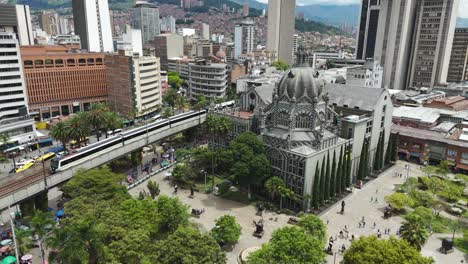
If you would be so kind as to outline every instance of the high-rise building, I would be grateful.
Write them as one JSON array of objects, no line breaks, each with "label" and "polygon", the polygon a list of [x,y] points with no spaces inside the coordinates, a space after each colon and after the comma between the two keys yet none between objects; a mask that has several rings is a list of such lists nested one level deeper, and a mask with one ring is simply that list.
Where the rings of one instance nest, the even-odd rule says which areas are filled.
[{"label": "high-rise building", "polygon": [[162,34],[155,37],[153,42],[156,53],[155,56],[160,58],[161,69],[167,70],[168,64],[168,59],[175,57],[182,57],[184,53],[184,40],[181,35],[173,34]]},{"label": "high-rise building", "polygon": [[234,46],[235,46],[234,55],[236,59],[243,54],[247,54],[251,53],[254,49],[255,43],[255,34],[256,28],[253,21],[244,21],[236,25],[234,35],[235,33],[235,37]]},{"label": "high-rise building", "polygon": [[209,24],[203,23],[202,24],[202,34],[201,34],[203,39],[208,40],[210,39],[210,28]]},{"label": "high-rise building", "polygon": [[76,52],[68,46],[54,46],[50,45],[44,46],[34,45],[36,46],[25,46],[21,47],[22,59],[26,84],[26,88],[28,95],[28,102],[31,113],[37,120],[49,118],[62,115],[67,115],[88,109],[93,102],[103,102],[107,101],[107,85],[103,53],[96,53]]},{"label": "high-rise building", "polygon": [[[48,34],[48,35],[53,36],[59,34],[61,34],[60,29],[60,22],[58,14],[54,12],[50,12],[42,11],[38,16],[39,24],[40,28]],[[67,33],[62,33],[65,34]]]},{"label": "high-rise building", "polygon": [[117,40],[116,45],[116,50],[123,50],[128,51],[132,54],[139,54],[139,56],[143,56],[143,47],[141,35],[141,31],[138,29],[133,29],[128,24],[125,28],[125,32],[122,34],[121,39]]},{"label": "high-rise building", "polygon": [[362,0],[362,1],[359,19],[359,25],[357,41],[356,55],[356,59],[364,59],[373,58],[375,49],[377,34],[379,27],[384,26],[383,22],[379,23],[379,16],[381,8],[386,0],[381,1],[373,0]]},{"label": "high-rise building", "polygon": [[10,141],[18,141],[21,143],[34,139],[35,135],[34,120],[29,117],[28,109],[27,105],[28,99],[25,88],[25,83],[21,63],[20,48],[14,32],[0,32],[0,135],[7,135]]},{"label": "high-rise building", "polygon": [[380,61],[380,63],[383,68],[382,88],[402,90],[407,88],[407,78],[409,70],[410,56],[413,46],[413,31],[417,0],[395,0],[393,1],[383,0],[380,5],[378,27],[373,56],[376,61]]},{"label": "high-rise building", "polygon": [[81,47],[91,52],[113,52],[113,43],[110,18],[109,12],[108,1],[106,0],[74,0],[72,2],[74,22],[75,30],[75,34],[80,36],[81,42]]},{"label": "high-rise building", "polygon": [[16,38],[19,42],[20,45],[34,45],[34,40],[32,30],[31,18],[29,9],[29,5],[18,5],[0,4],[0,32],[12,32],[16,34]]},{"label": "high-rise building", "polygon": [[120,50],[115,54],[109,54],[105,57],[108,80],[109,92],[109,103],[117,111],[122,114],[136,113],[138,117],[150,114],[156,111],[162,104],[162,100],[160,78],[160,69],[159,58],[152,56],[143,56],[135,55],[129,51]]},{"label": "high-rise building", "polygon": [[366,60],[365,64],[356,66],[348,67],[346,71],[346,85],[350,85],[371,88],[382,88],[382,78],[383,70],[378,61],[370,60]]},{"label": "high-rise building", "polygon": [[249,16],[249,7],[248,3],[244,3],[243,6],[243,16]]},{"label": "high-rise building", "polygon": [[228,75],[227,64],[223,63],[210,63],[205,60],[198,60],[192,63],[189,63],[189,92],[191,97],[202,96],[210,98],[222,98],[226,95]]},{"label": "high-rise building", "polygon": [[166,33],[176,33],[176,19],[172,16],[166,16],[168,17],[163,17],[161,20],[161,24],[160,29],[161,27],[161,32]]},{"label": "high-rise building", "polygon": [[459,0],[437,0],[419,0],[417,2],[413,42],[413,46],[410,64],[410,73],[408,81],[408,87],[433,87],[438,84],[447,82],[447,77],[454,34],[459,3]]},{"label": "high-rise building", "polygon": [[298,34],[294,34],[293,37],[293,48],[292,52],[294,60],[295,60],[297,51],[298,50],[299,42],[299,38]]},{"label": "high-rise building", "polygon": [[468,28],[456,28],[453,41],[452,51],[449,69],[447,79],[448,82],[455,82],[468,81]]},{"label": "high-rise building", "polygon": [[134,7],[132,17],[132,28],[140,29],[142,33],[142,43],[146,44],[154,40],[154,37],[160,34],[160,30],[159,9],[157,5],[149,3],[145,1],[137,1]]},{"label": "high-rise building", "polygon": [[268,0],[268,17],[267,50],[277,52],[279,60],[283,61],[289,64],[293,63],[292,51],[293,49],[293,39],[295,20],[295,12],[296,0]]},{"label": "high-rise building", "polygon": [[424,86],[431,87],[438,83],[444,83],[446,79],[450,52],[455,24],[455,13],[458,9],[458,0],[378,0],[362,0],[361,12],[357,40],[356,58],[362,60],[372,58],[380,62],[383,68],[383,88],[403,90],[409,87],[420,87]]}]

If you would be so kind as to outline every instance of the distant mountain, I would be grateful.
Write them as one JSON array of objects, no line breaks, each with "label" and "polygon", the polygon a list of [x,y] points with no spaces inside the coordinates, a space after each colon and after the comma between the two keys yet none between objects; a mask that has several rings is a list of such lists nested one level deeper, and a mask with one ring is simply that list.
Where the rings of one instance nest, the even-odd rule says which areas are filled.
[{"label": "distant mountain", "polygon": [[317,4],[313,5],[297,6],[296,9],[296,14],[304,13],[304,17],[312,20],[319,21],[326,24],[331,25],[342,25],[346,24],[350,26],[357,26],[360,9],[360,4],[346,5],[326,5]]},{"label": "distant mountain", "polygon": [[468,18],[465,18],[457,17],[457,20],[456,27],[468,27]]},{"label": "distant mountain", "polygon": [[262,3],[255,0],[230,0],[232,1],[242,5],[246,3],[249,5],[249,8],[253,8],[261,10],[266,9],[267,9],[267,4]]}]

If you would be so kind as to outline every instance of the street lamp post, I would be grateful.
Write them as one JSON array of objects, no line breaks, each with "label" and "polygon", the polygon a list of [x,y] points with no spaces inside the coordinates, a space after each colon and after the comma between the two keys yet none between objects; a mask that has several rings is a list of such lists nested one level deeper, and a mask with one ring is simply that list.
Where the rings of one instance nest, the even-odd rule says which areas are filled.
[{"label": "street lamp post", "polygon": [[204,188],[206,192],[207,178],[207,172],[204,170],[199,171],[204,174]]},{"label": "street lamp post", "polygon": [[19,257],[18,247],[16,239],[15,227],[14,224],[11,214],[10,209],[10,204],[8,207],[8,212],[10,220],[10,224],[12,231],[14,245],[15,251],[16,260],[16,264],[19,264],[19,260],[20,256]]}]

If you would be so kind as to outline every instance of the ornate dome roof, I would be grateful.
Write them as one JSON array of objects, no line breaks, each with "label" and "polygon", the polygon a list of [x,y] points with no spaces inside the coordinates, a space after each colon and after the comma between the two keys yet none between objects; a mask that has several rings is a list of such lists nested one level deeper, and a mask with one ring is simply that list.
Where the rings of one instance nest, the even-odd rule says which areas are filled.
[{"label": "ornate dome roof", "polygon": [[224,51],[222,50],[220,50],[216,53],[216,57],[221,58],[226,58],[226,55]]},{"label": "ornate dome roof", "polygon": [[324,82],[321,78],[315,77],[316,73],[312,67],[306,67],[303,66],[299,67],[294,67],[287,73],[283,76],[278,85],[278,96],[283,96],[281,95],[287,94],[290,99],[295,98],[297,101],[303,97],[307,97],[312,100],[316,97],[319,97],[322,93],[324,86]]}]

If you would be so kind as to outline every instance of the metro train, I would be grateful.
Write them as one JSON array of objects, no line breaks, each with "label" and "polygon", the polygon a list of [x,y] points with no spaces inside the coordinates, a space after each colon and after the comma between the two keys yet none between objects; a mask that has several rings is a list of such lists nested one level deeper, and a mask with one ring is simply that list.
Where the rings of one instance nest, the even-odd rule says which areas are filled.
[{"label": "metro train", "polygon": [[[205,114],[208,110],[202,110],[200,111],[192,111],[174,116],[169,118],[156,121],[141,127],[122,132],[116,135],[79,149],[76,153],[63,157],[57,157],[51,160],[51,172],[53,173],[61,171],[74,166],[78,162],[87,157],[99,152],[120,144],[125,145],[125,142],[153,131],[166,127],[170,128],[174,124],[185,121],[185,120]],[[218,104],[214,108],[218,109],[234,105],[234,101],[230,101]]]}]

